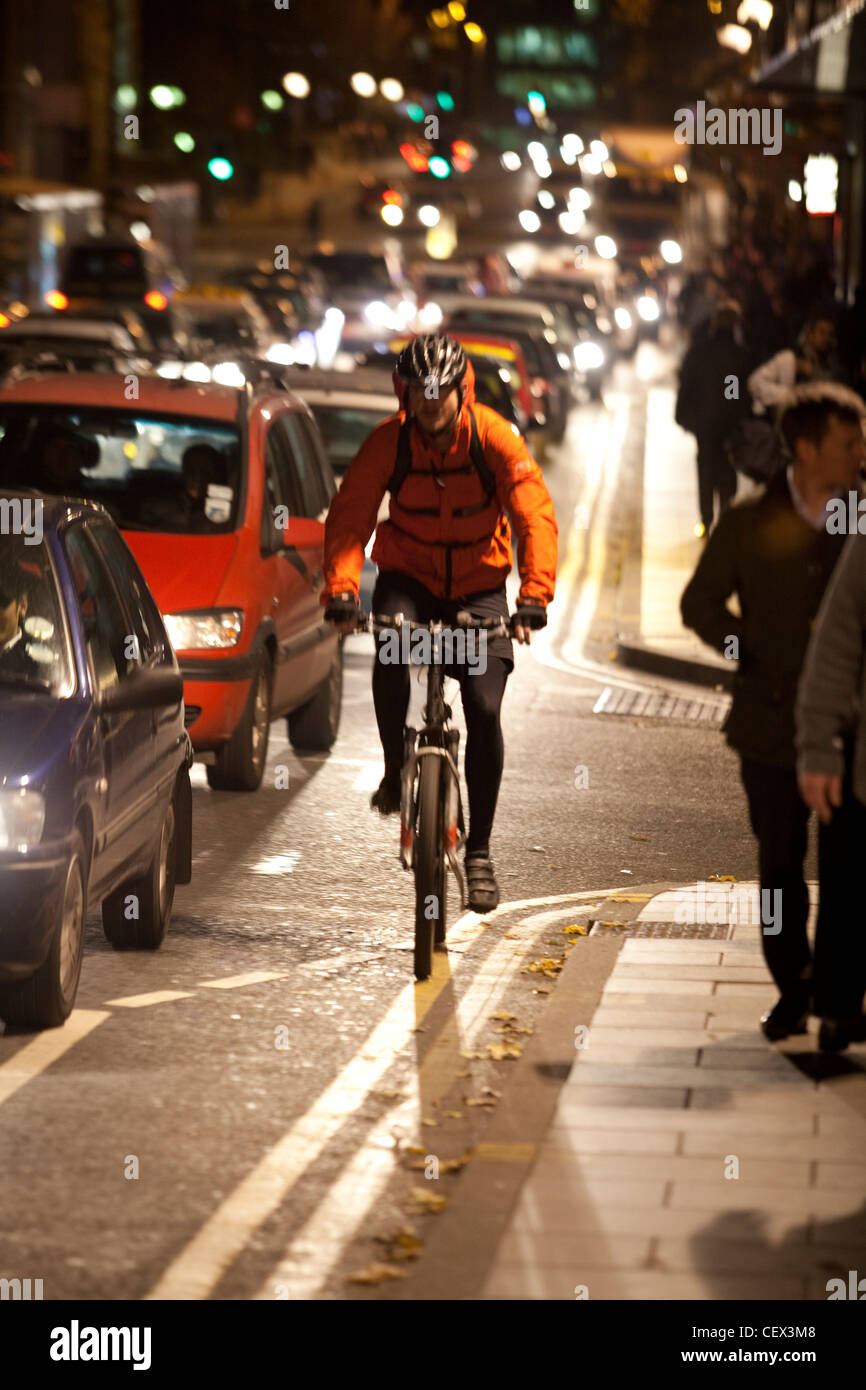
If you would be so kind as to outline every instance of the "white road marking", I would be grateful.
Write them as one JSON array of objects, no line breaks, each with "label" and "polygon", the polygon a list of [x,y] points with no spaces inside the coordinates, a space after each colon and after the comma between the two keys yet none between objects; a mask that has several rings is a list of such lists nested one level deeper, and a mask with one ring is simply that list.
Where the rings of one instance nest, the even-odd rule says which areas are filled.
[{"label": "white road marking", "polygon": [[48,1030],[36,1037],[0,1066],[0,1105],[28,1082],[43,1072],[111,1015],[105,1011],[80,1009],[74,1010],[61,1028]]},{"label": "white road marking", "polygon": [[138,1008],[185,998],[195,997],[188,991],[180,991],[164,990],[136,995],[117,998],[105,1002],[106,1006],[115,1007]]},{"label": "white road marking", "polygon": [[221,979],[203,981],[199,982],[199,987],[214,989],[232,989],[254,984],[280,979],[287,978],[289,972],[254,971],[249,973]]},{"label": "white road marking", "polygon": [[[145,1299],[187,1300],[207,1298],[266,1218],[273,1213],[344,1123],[365,1102],[367,1095],[412,1040],[412,1035],[445,987],[454,979],[446,957],[436,955],[432,980],[406,986],[376,1028],[331,1084],[227,1196],[167,1268]],[[514,904],[503,904],[482,920],[472,913],[461,919],[464,930],[480,935],[493,917],[513,909],[606,896],[612,889],[528,900]]]}]

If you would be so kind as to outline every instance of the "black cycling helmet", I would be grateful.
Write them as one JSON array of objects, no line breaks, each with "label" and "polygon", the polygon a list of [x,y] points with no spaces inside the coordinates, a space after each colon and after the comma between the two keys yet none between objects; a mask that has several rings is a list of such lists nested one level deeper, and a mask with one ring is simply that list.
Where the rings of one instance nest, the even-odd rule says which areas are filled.
[{"label": "black cycling helmet", "polygon": [[447,391],[461,383],[466,373],[467,359],[463,346],[448,336],[431,334],[413,337],[396,358],[395,375],[401,382],[426,384],[431,377],[437,381],[439,389]]}]

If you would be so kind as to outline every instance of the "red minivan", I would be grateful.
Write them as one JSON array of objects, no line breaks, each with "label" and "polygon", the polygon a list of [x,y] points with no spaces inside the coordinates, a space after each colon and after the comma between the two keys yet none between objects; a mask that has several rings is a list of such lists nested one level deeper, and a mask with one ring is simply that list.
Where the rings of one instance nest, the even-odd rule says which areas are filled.
[{"label": "red minivan", "polygon": [[139,563],[158,604],[183,674],[187,725],[194,749],[216,754],[206,773],[211,788],[254,791],[262,780],[271,719],[286,714],[290,741],[299,750],[327,750],[337,737],[342,695],[342,644],[322,609],[324,519],[336,485],[315,421],[303,401],[271,380],[239,387],[164,380],[157,375],[43,374],[24,377],[0,390],[0,486],[26,486],[51,495],[85,496],[103,504],[113,516]]}]

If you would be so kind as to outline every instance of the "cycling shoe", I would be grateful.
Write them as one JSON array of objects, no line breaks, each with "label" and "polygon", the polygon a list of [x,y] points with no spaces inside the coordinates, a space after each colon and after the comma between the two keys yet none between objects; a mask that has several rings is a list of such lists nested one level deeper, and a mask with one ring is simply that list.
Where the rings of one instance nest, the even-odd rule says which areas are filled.
[{"label": "cycling shoe", "polygon": [[399,780],[395,783],[383,778],[378,788],[373,794],[370,802],[371,808],[379,811],[381,815],[386,816],[400,811],[401,803],[401,790]]},{"label": "cycling shoe", "polygon": [[481,913],[489,911],[499,904],[499,891],[494,874],[492,862],[487,853],[468,852],[465,857],[465,869],[469,896],[468,905],[470,910]]}]

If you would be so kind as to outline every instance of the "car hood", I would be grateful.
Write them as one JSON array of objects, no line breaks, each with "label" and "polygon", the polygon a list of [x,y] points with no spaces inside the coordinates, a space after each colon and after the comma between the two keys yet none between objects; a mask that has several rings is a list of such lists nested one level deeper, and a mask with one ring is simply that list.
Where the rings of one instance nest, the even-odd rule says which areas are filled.
[{"label": "car hood", "polygon": [[213,607],[238,544],[237,534],[206,536],[124,531],[124,537],[142,570],[162,614]]},{"label": "car hood", "polygon": [[58,699],[42,693],[30,693],[22,689],[0,686],[0,766],[3,770],[2,785],[15,787],[24,775],[37,788],[53,762],[59,759],[68,764],[68,750],[86,708],[80,699]]}]

